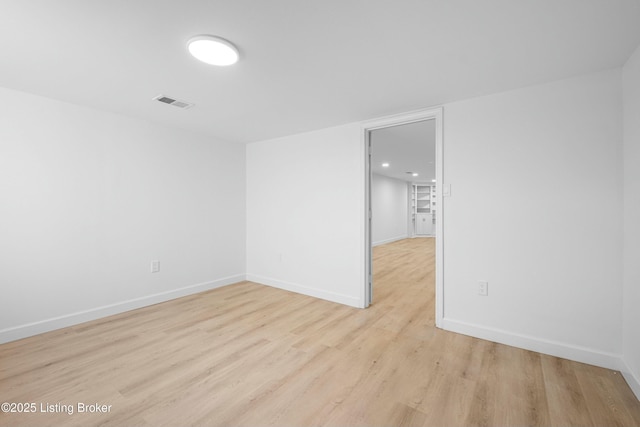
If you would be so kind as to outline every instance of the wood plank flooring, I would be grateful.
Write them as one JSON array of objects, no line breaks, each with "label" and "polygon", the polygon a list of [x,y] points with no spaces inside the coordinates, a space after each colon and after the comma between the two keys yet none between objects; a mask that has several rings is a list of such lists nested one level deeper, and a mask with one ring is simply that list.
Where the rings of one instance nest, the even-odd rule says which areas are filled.
[{"label": "wood plank flooring", "polygon": [[[0,426],[179,426],[183,425],[226,426],[640,426],[640,405],[620,373],[434,329],[434,239],[409,239],[377,247],[374,251],[375,275],[374,303],[367,311],[245,282],[10,343],[0,345],[0,402],[37,403],[37,413],[0,413]],[[78,413],[77,403],[111,405],[107,413]]]}]

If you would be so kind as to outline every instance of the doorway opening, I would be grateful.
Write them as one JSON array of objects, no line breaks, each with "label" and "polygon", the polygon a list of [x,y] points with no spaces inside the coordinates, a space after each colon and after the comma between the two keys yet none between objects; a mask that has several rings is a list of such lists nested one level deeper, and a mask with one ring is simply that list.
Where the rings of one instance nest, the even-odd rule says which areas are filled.
[{"label": "doorway opening", "polygon": [[435,326],[440,327],[444,312],[443,249],[443,218],[442,214],[443,164],[442,109],[436,108],[369,121],[363,124],[366,171],[365,184],[365,238],[366,268],[363,294],[365,308],[374,302],[374,246],[406,239],[435,238]]}]

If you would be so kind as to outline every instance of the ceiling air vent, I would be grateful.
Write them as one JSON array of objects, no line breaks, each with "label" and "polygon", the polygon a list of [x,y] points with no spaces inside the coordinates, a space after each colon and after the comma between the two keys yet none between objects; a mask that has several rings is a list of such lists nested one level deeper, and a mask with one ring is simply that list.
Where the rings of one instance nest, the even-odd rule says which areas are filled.
[{"label": "ceiling air vent", "polygon": [[157,96],[152,99],[163,103],[177,107],[183,109],[188,109],[194,106],[194,104],[181,101],[162,95]]}]

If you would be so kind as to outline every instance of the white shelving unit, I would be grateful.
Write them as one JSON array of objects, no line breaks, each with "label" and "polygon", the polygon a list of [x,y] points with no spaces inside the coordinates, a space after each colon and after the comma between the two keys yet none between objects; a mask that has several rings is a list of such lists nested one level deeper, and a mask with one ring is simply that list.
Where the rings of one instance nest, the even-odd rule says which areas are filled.
[{"label": "white shelving unit", "polygon": [[436,201],[435,193],[436,189],[435,185],[423,184],[418,184],[414,183],[412,186],[412,215],[414,230],[414,235],[419,236],[432,236],[435,232],[435,215]]}]

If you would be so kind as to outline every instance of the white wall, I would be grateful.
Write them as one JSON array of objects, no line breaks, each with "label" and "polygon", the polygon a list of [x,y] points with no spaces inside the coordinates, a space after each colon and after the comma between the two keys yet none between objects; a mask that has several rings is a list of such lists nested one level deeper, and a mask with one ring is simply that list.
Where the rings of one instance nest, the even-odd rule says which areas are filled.
[{"label": "white wall", "polygon": [[[443,327],[466,334],[602,366],[620,368],[622,351],[622,186],[622,101],[621,70],[617,69],[444,105],[445,184],[452,185],[452,196],[444,198],[445,264],[444,314]],[[362,247],[364,224],[364,161],[362,135],[357,125],[348,125],[249,145],[247,149],[248,279],[357,306],[362,302],[364,252]],[[479,297],[475,291],[478,280],[489,281],[489,297]]]},{"label": "white wall", "polygon": [[[0,315],[0,341],[10,340],[244,279],[245,241],[245,148],[146,122],[5,89],[0,89]],[[150,271],[150,260],[160,260],[161,271],[152,275]]]},{"label": "white wall", "polygon": [[623,69],[624,117],[624,241],[623,334],[623,350],[625,365],[625,377],[634,390],[640,400],[640,46]]},{"label": "white wall", "polygon": [[[445,184],[452,185],[452,196],[444,200],[445,254],[445,327],[502,342],[604,366],[618,367],[621,353],[622,307],[622,99],[619,69],[445,105]],[[480,280],[489,281],[489,297],[476,295],[476,283]]]},{"label": "white wall", "polygon": [[408,186],[407,182],[391,178],[377,174],[372,174],[371,190],[372,192],[372,241],[374,246],[406,238],[408,237],[408,229],[407,225],[408,217]]},{"label": "white wall", "polygon": [[354,306],[363,306],[364,259],[364,155],[360,125],[352,124],[247,145],[247,278],[253,281]]}]

